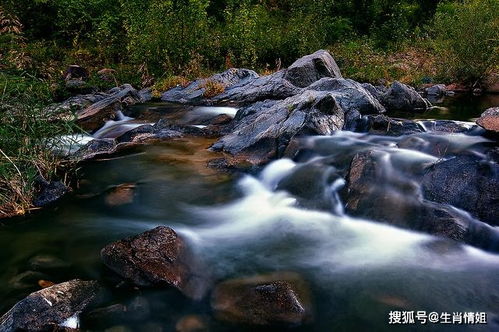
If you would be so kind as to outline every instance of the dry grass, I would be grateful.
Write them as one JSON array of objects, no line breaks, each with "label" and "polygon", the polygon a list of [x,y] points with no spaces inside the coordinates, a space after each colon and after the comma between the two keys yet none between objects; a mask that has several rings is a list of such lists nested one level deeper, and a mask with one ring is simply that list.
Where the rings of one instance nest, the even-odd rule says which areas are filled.
[{"label": "dry grass", "polygon": [[205,90],[203,94],[204,98],[211,98],[216,96],[224,92],[226,87],[224,84],[213,80],[206,80],[201,84],[201,88],[204,88]]},{"label": "dry grass", "polygon": [[163,92],[175,87],[180,86],[184,87],[188,86],[190,82],[186,77],[182,76],[170,76],[166,78],[158,81],[153,85],[152,90],[153,95],[155,98],[159,98]]}]

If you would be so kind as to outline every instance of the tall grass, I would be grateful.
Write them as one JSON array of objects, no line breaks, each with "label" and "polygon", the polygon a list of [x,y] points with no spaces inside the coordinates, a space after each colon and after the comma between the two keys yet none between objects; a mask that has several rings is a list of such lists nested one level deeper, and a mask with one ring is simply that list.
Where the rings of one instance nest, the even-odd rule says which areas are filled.
[{"label": "tall grass", "polygon": [[0,218],[15,215],[23,214],[32,208],[32,200],[35,193],[37,179],[49,180],[61,171],[61,167],[66,161],[53,154],[47,144],[47,139],[70,133],[74,131],[76,127],[71,123],[59,121],[53,121],[48,114],[44,114],[43,109],[51,100],[51,91],[48,84],[25,73],[10,74],[3,72],[0,76]]}]

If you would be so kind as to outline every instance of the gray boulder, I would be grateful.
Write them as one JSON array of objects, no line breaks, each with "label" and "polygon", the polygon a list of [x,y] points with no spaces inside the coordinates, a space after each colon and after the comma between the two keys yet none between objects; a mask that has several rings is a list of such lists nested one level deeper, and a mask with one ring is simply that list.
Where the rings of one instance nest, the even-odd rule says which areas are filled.
[{"label": "gray boulder", "polygon": [[265,103],[260,104],[263,108],[250,112],[239,120],[228,134],[213,145],[212,149],[224,151],[257,165],[267,162],[282,155],[293,137],[301,135],[329,135],[335,130],[342,129],[344,122],[344,114],[333,93],[324,91],[307,90],[299,94],[274,104],[270,107],[265,107]]},{"label": "gray boulder", "polygon": [[77,328],[78,319],[78,315],[86,309],[98,295],[100,287],[96,281],[71,280],[67,282],[61,283],[41,290],[33,293],[13,306],[11,309],[0,318],[0,332],[23,331],[41,331],[54,330],[60,327]]},{"label": "gray boulder", "polygon": [[411,87],[401,83],[397,81],[395,81],[388,90],[381,97],[381,101],[388,111],[393,111],[416,112],[423,112],[432,106],[429,101],[419,95],[419,93]]},{"label": "gray boulder", "polygon": [[435,96],[437,97],[446,95],[447,89],[445,85],[443,84],[436,84],[425,89],[425,93],[430,96]]},{"label": "gray boulder", "polygon": [[366,89],[359,83],[350,79],[336,78],[322,78],[309,86],[308,90],[324,91],[328,91],[333,94],[341,107],[346,112],[355,110],[356,111],[363,115],[368,114],[375,114],[382,113],[386,111],[379,101]]},{"label": "gray boulder", "polygon": [[219,73],[205,79],[199,79],[191,83],[186,87],[178,86],[167,91],[162,94],[161,99],[162,101],[188,104],[197,104],[208,103],[207,98],[205,94],[207,90],[206,86],[209,82],[214,84],[218,84],[225,89],[228,89],[234,86],[243,85],[258,78],[258,74],[252,70],[232,68],[224,72]]},{"label": "gray boulder", "polygon": [[285,72],[284,79],[285,79],[295,86],[303,88],[306,87],[324,77],[338,78],[342,78],[341,72],[331,54],[328,51],[320,50],[312,54],[303,57],[294,62]]},{"label": "gray boulder", "polygon": [[247,104],[268,99],[280,100],[298,94],[302,89],[294,85],[283,77],[287,73],[283,70],[270,75],[257,78],[259,79],[252,80],[243,84],[238,84],[228,89],[223,93],[213,99],[214,102],[232,102],[240,104]]}]

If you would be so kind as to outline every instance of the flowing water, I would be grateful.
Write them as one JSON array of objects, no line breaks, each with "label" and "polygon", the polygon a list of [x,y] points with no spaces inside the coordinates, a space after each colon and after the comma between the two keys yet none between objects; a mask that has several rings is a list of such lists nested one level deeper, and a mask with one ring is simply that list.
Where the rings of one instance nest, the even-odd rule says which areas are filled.
[{"label": "flowing water", "polygon": [[[304,148],[295,160],[281,159],[270,164],[256,174],[236,175],[223,174],[205,167],[207,161],[221,155],[206,150],[215,140],[204,138],[182,138],[153,145],[139,146],[117,156],[88,162],[80,168],[81,181],[75,192],[52,208],[23,219],[8,222],[0,228],[0,312],[5,312],[11,305],[39,287],[38,280],[59,282],[74,278],[95,279],[111,284],[115,277],[105,269],[99,258],[100,249],[112,241],[162,225],[170,226],[183,236],[205,263],[213,281],[277,271],[292,271],[300,273],[310,285],[313,296],[314,321],[293,331],[385,331],[400,330],[499,331],[499,254],[430,235],[373,221],[354,218],[346,214],[342,191],[345,185],[345,168],[355,153],[367,150],[376,150],[386,172],[382,186],[385,193],[399,196],[406,200],[418,200],[418,194],[404,189],[411,185],[419,190],[413,179],[425,166],[449,155],[463,153],[482,154],[490,142],[480,136],[458,134],[442,136],[432,132],[396,138],[341,132],[329,137],[310,137],[303,141]],[[126,325],[128,330],[151,331],[160,326],[166,331],[174,331],[176,322],[184,315],[196,314],[210,317],[209,299],[189,301],[173,290],[119,290],[111,290],[107,304],[129,303],[139,296],[146,299],[149,309],[146,313],[130,313],[126,321],[81,322],[84,329],[101,330],[117,325]],[[417,324],[401,326],[388,325],[388,313],[394,311],[458,312],[487,312],[488,325]],[[183,109],[178,106],[154,104],[133,108],[126,114],[146,123],[138,114],[145,110],[160,117],[171,116],[193,125],[201,125],[206,113],[233,113],[232,109]],[[136,125],[123,118],[96,132],[98,137],[113,137],[125,126]],[[262,329],[229,326],[211,319],[211,331],[257,331]],[[446,145],[444,154],[434,147]],[[481,112],[475,109],[474,118]]]}]

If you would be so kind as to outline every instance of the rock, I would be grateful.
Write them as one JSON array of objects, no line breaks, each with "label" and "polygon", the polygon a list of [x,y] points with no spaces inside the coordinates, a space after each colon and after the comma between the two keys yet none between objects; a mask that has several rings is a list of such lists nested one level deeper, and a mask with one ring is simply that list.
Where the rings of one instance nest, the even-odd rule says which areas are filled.
[{"label": "rock", "polygon": [[497,217],[499,213],[499,166],[496,162],[488,161],[472,155],[465,155],[456,157],[436,163],[427,168],[422,181],[422,186],[424,197],[435,202],[449,204],[469,212],[475,217],[492,225],[499,225],[499,221]]},{"label": "rock", "polygon": [[459,121],[449,120],[423,120],[418,122],[419,125],[423,127],[425,131],[429,132],[444,133],[460,133],[471,134],[480,134],[484,130],[470,122]]},{"label": "rock", "polygon": [[85,80],[89,78],[89,74],[87,70],[84,68],[78,65],[69,65],[64,74],[64,80],[66,81],[76,79]]},{"label": "rock", "polygon": [[289,143],[295,136],[304,135],[329,135],[335,130],[342,129],[344,122],[344,115],[335,98],[331,92],[308,90],[300,94],[276,103],[271,107],[252,111],[235,123],[231,133],[225,136],[213,145],[212,149],[227,152],[234,156],[246,160],[255,165],[259,165],[281,156]]},{"label": "rock", "polygon": [[320,50],[312,54],[303,57],[294,62],[285,72],[284,79],[285,79],[295,86],[303,88],[308,86],[322,78],[327,77],[338,78],[342,78],[341,72],[333,58],[328,51]]},{"label": "rock", "polygon": [[[346,209],[353,216],[365,218],[435,235],[446,237],[454,240],[468,243],[481,248],[495,251],[499,250],[499,232],[489,226],[446,204],[430,201],[426,195],[422,198],[418,182],[422,180],[417,177],[413,179],[396,177],[396,174],[386,173],[386,166],[384,162],[384,153],[376,150],[369,150],[356,154],[352,161],[347,179]],[[458,174],[456,180],[460,179]]]},{"label": "rock", "polygon": [[38,207],[42,207],[47,206],[57,201],[72,190],[60,181],[52,181],[48,182],[42,179],[38,180],[38,191],[33,200],[34,206]]},{"label": "rock", "polygon": [[104,307],[97,308],[83,314],[82,315],[81,319],[85,326],[91,327],[95,329],[124,323],[141,322],[147,319],[150,315],[150,306],[148,301],[144,297],[138,296],[126,304],[117,303]]},{"label": "rock", "polygon": [[134,193],[136,185],[134,184],[126,183],[116,186],[109,190],[105,197],[105,204],[109,206],[119,206],[133,203],[134,197]]},{"label": "rock", "polygon": [[429,87],[425,88],[425,92],[427,95],[434,96],[442,96],[446,95],[447,91],[447,89],[445,85],[443,84],[436,84]]},{"label": "rock", "polygon": [[363,115],[368,114],[375,114],[382,113],[386,111],[379,101],[367,90],[359,83],[349,79],[335,78],[322,78],[308,87],[309,90],[324,91],[332,92],[336,100],[345,112],[356,111]]},{"label": "rock", "polygon": [[295,86],[284,78],[286,72],[282,70],[271,75],[260,77],[242,84],[238,84],[226,89],[225,92],[212,99],[215,103],[228,102],[246,105],[252,103],[269,99],[277,100],[281,100],[300,93],[301,89]]},{"label": "rock", "polygon": [[60,274],[66,272],[71,266],[71,264],[51,255],[36,255],[29,260],[28,264],[30,268],[36,271],[39,271],[47,273],[55,273]]},{"label": "rock", "polygon": [[152,89],[150,88],[142,88],[138,93],[140,98],[140,102],[143,103],[145,103],[153,99]]},{"label": "rock", "polygon": [[397,81],[395,81],[388,90],[388,91],[381,96],[381,101],[384,106],[390,111],[420,112],[426,111],[431,105],[429,102],[418,94],[417,91],[410,87]]},{"label": "rock", "polygon": [[38,285],[42,288],[47,288],[55,285],[55,283],[51,281],[45,280],[44,281],[43,279],[38,281]]},{"label": "rock", "polygon": [[160,226],[144,233],[108,244],[101,252],[101,257],[106,266],[127,280],[140,287],[163,286],[172,286],[178,289],[188,296],[199,299],[204,294],[206,285],[202,282],[200,277],[196,275],[198,265],[184,241],[175,231],[168,227]]},{"label": "rock", "polygon": [[383,94],[387,92],[388,89],[382,85],[374,86],[372,84],[368,83],[362,83],[361,86],[366,90],[374,97],[379,101],[381,101],[381,98]]},{"label": "rock", "polygon": [[167,91],[162,94],[161,101],[190,104],[198,104],[207,103],[203,100],[209,99],[205,97],[206,87],[207,82],[213,82],[214,84],[218,84],[226,89],[236,85],[242,85],[259,77],[253,70],[232,68],[222,73],[216,74],[206,79],[200,79],[191,83],[186,87],[178,86]]},{"label": "rock", "polygon": [[79,314],[87,308],[98,294],[100,287],[96,281],[90,281],[72,280],[43,289],[30,295],[16,304],[5,314],[0,319],[0,332],[16,331],[21,330],[28,331],[42,331],[51,330],[58,326],[63,326],[72,328],[76,328],[78,325],[68,324],[70,319],[72,323],[77,323]]},{"label": "rock", "polygon": [[496,132],[494,133],[499,133],[499,107],[492,107],[483,112],[480,117],[476,122],[478,125],[489,131]]},{"label": "rock", "polygon": [[298,275],[294,273],[273,273],[273,274],[230,280],[221,283],[212,291],[211,306],[217,319],[233,323],[257,325],[275,325],[294,326],[303,324],[311,320],[312,314],[309,290],[304,280]]},{"label": "rock", "polygon": [[202,316],[198,315],[188,315],[183,317],[176,323],[175,330],[178,332],[206,332],[210,329],[208,329],[207,319]]},{"label": "rock", "polygon": [[365,118],[366,122],[364,130],[372,134],[376,135],[397,136],[406,135],[424,132],[425,130],[417,122],[410,120],[403,119],[393,118],[383,115],[370,115]]},{"label": "rock", "polygon": [[131,105],[142,101],[140,96],[137,91],[130,84],[126,84],[119,87],[109,90],[106,97],[89,106],[84,109],[76,112],[77,118],[76,123],[82,128],[91,132],[95,131],[105,124],[106,121],[116,119],[119,117],[118,112],[121,112],[125,106]]},{"label": "rock", "polygon": [[36,271],[27,270],[15,276],[8,281],[8,286],[14,289],[28,289],[36,287],[38,280],[49,278],[46,274]]}]

